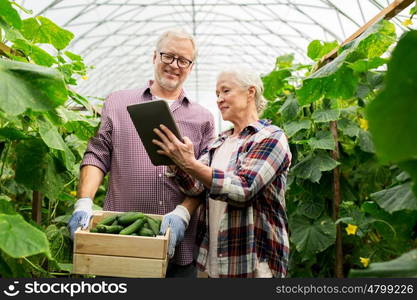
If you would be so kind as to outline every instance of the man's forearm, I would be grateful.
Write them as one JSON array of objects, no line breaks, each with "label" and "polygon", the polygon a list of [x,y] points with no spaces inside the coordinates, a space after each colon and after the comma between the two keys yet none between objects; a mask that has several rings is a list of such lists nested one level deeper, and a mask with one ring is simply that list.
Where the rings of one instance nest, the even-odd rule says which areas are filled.
[{"label": "man's forearm", "polygon": [[78,186],[78,190],[77,194],[78,198],[82,198],[87,197],[94,199],[95,194],[103,180],[104,176],[103,171],[99,168],[91,165],[87,165],[82,167],[80,171],[80,181]]},{"label": "man's forearm", "polygon": [[188,211],[189,213],[191,217],[196,210],[200,204],[200,198],[186,196],[184,200],[181,204],[182,205],[187,208]]}]

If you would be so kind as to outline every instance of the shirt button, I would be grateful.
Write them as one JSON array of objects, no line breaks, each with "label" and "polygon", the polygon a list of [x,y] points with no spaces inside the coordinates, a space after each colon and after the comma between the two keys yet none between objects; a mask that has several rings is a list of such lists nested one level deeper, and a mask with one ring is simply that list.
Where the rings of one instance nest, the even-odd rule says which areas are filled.
[{"label": "shirt button", "polygon": [[161,201],[159,201],[159,205],[162,205],[163,202]]},{"label": "shirt button", "polygon": [[160,177],[162,177],[162,174],[157,175]]}]

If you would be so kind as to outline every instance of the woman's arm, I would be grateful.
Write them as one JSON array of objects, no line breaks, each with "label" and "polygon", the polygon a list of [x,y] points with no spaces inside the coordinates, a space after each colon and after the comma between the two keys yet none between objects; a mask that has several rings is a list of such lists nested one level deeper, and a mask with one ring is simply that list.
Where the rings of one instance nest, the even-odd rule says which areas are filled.
[{"label": "woman's arm", "polygon": [[184,142],[181,142],[169,129],[162,125],[160,125],[160,129],[154,129],[155,133],[161,138],[161,141],[157,140],[153,140],[153,143],[159,146],[162,150],[156,151],[171,158],[178,167],[175,173],[177,182],[178,182],[184,192],[189,195],[197,195],[202,192],[204,188],[201,184],[210,189],[212,178],[212,168],[208,167],[208,153],[206,149],[198,161],[194,155],[194,147],[192,141],[187,137],[183,137]]},{"label": "woman's arm", "polygon": [[257,193],[279,175],[288,169],[291,159],[291,155],[285,135],[282,131],[276,130],[268,136],[263,137],[260,141],[254,142],[245,156],[240,165],[232,172],[226,172],[216,169],[213,170],[213,177],[211,187],[209,192],[211,198],[226,201],[231,205],[240,206],[244,206],[248,205]]}]

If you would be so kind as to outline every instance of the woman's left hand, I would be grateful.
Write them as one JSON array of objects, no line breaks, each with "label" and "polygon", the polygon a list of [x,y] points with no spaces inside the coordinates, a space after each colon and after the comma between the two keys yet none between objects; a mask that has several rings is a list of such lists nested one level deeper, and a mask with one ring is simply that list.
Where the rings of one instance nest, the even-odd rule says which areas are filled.
[{"label": "woman's left hand", "polygon": [[152,142],[157,145],[163,150],[156,151],[160,154],[166,155],[173,160],[176,165],[183,169],[189,168],[192,163],[195,162],[194,149],[193,144],[188,137],[183,137],[184,142],[181,142],[165,125],[160,125],[160,129],[155,128],[154,132],[159,136],[160,140],[154,139]]}]

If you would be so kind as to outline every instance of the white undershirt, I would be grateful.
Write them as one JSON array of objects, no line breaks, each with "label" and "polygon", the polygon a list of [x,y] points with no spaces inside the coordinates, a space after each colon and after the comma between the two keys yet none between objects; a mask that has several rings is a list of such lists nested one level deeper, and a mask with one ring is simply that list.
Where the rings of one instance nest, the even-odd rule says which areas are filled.
[{"label": "white undershirt", "polygon": [[[209,247],[207,265],[207,272],[210,277],[215,278],[219,278],[217,253],[218,243],[218,238],[220,222],[224,215],[227,203],[223,201],[215,200],[209,197]],[[236,151],[239,145],[239,141],[238,137],[231,137],[229,136],[219,148],[214,153],[211,167],[225,171],[226,171],[232,155],[234,151]],[[267,262],[258,263],[255,272],[255,277],[259,278],[261,277],[268,278],[272,277],[272,274],[267,263]]]},{"label": "white undershirt", "polygon": [[154,98],[157,100],[164,100],[169,106],[170,108],[174,102],[178,100],[173,99],[175,100],[162,98],[159,97]]}]

